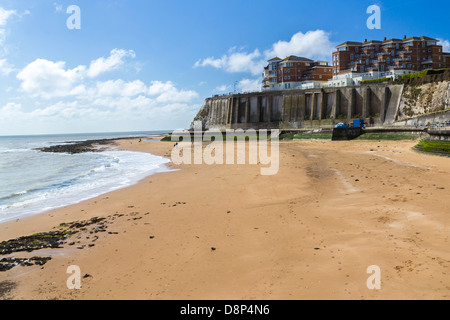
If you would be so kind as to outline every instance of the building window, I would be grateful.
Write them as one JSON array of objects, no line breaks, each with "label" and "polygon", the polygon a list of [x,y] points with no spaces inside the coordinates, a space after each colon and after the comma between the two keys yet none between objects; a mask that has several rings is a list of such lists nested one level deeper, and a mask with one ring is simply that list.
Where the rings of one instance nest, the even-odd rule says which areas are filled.
[{"label": "building window", "polygon": [[355,49],[356,54],[357,53],[359,52],[359,48],[357,46]]},{"label": "building window", "polygon": [[352,53],[350,56],[350,60],[353,61],[354,60],[354,56]]}]

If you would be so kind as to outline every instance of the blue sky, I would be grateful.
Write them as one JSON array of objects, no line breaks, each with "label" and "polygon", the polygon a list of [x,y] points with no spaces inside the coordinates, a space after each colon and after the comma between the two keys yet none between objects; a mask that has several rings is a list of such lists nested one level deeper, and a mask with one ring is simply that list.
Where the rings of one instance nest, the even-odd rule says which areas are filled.
[{"label": "blue sky", "polygon": [[[424,35],[441,39],[445,49],[450,52],[450,29],[448,25],[449,2],[443,1],[284,1],[280,3],[263,0],[208,0],[161,1],[143,0],[0,0],[0,135],[132,131],[187,128],[206,97],[238,90],[247,91],[257,89],[265,61],[276,54],[282,58],[291,54],[330,61],[333,47],[347,40],[361,41],[365,38],[374,39]],[[381,8],[381,30],[368,30],[366,22],[370,15],[366,13],[368,7],[375,4]],[[71,16],[66,12],[69,5],[77,5],[81,11],[81,30],[68,30],[66,20]]]}]

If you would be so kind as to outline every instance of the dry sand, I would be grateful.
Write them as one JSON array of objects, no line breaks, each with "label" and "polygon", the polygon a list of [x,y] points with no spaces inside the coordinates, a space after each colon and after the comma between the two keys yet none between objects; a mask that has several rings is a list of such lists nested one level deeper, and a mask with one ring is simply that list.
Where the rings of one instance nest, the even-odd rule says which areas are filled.
[{"label": "dry sand", "polygon": [[[45,266],[19,267],[0,274],[0,283],[7,281],[17,286],[2,298],[25,299],[301,299],[450,299],[450,228],[450,159],[417,153],[411,150],[416,141],[388,142],[365,142],[295,141],[280,143],[280,172],[274,176],[260,176],[260,166],[242,165],[191,165],[173,166],[181,170],[148,177],[136,185],[75,205],[25,219],[0,225],[0,241],[51,230],[62,223],[89,219],[93,217],[107,217],[108,232],[98,233],[96,241],[88,231],[74,236],[75,246],[65,245],[63,249],[48,250],[15,256],[53,256]],[[118,142],[122,148],[169,156],[173,143],[125,141]],[[83,276],[81,290],[67,290],[67,267],[71,265],[79,265]],[[374,264],[381,268],[382,290],[369,290],[366,285],[367,268]]]}]

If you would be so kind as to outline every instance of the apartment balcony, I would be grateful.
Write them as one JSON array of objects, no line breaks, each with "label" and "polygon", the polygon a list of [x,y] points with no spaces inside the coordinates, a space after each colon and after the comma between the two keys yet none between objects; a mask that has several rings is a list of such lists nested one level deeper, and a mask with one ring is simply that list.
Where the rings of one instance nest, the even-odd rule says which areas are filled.
[{"label": "apartment balcony", "polygon": [[344,70],[339,70],[338,73],[340,74],[344,73],[357,72],[353,69],[346,69]]},{"label": "apartment balcony", "polygon": [[427,59],[429,60],[423,61],[422,60],[421,64],[432,64],[433,62],[433,60],[431,59]]}]

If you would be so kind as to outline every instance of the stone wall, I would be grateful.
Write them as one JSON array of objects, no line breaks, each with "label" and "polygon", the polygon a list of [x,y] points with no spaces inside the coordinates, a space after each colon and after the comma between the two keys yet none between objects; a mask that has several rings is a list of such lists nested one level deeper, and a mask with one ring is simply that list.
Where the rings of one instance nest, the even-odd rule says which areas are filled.
[{"label": "stone wall", "polygon": [[[352,87],[266,92],[258,92],[215,97],[206,99],[194,121],[202,121],[204,129],[256,129],[293,129],[332,128],[336,123],[343,122],[349,123],[354,119],[364,118],[370,126],[391,126],[402,120],[408,95],[403,85],[394,85],[376,84]],[[436,91],[432,99],[432,104],[436,106],[443,102],[446,109],[448,105],[450,96],[448,81],[446,86],[441,83],[425,84],[432,87],[431,92]]]}]

